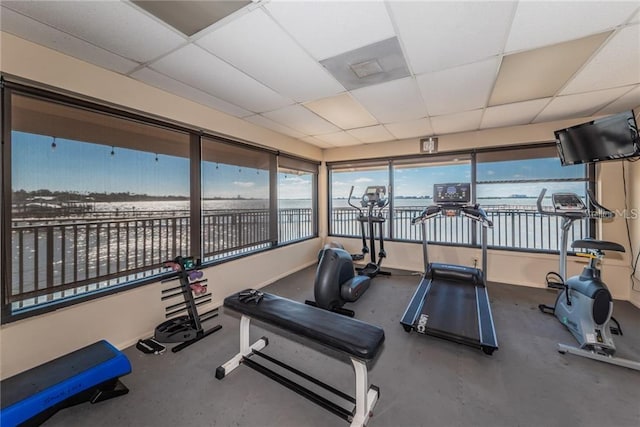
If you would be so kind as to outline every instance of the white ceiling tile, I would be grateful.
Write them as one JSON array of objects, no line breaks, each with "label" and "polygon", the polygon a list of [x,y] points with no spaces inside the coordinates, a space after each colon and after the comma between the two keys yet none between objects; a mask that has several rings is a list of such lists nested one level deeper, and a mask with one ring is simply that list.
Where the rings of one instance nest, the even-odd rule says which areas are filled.
[{"label": "white ceiling tile", "polygon": [[482,110],[475,110],[459,113],[440,116],[430,118],[433,128],[434,133],[437,135],[461,132],[475,130],[479,128],[482,114]]},{"label": "white ceiling tile", "polygon": [[363,128],[348,130],[347,132],[359,140],[365,143],[372,143],[388,141],[394,140],[396,139],[392,134],[387,131],[383,125],[377,125]]},{"label": "white ceiling tile", "polygon": [[398,139],[405,139],[433,135],[433,132],[429,118],[421,118],[421,119],[410,121],[385,124],[384,127],[394,136]]},{"label": "white ceiling tile", "polygon": [[414,119],[421,118],[426,116],[426,110],[418,89],[416,82],[412,77],[408,77],[381,84],[354,90],[351,93],[366,109],[382,123],[389,123],[401,121],[406,121]]},{"label": "white ceiling tile", "polygon": [[640,83],[640,24],[634,24],[623,28],[613,35],[605,45],[569,83],[560,94],[569,94]]},{"label": "white ceiling tile", "polygon": [[409,63],[414,73],[419,74],[440,70],[478,61],[501,53],[504,45],[513,12],[515,2],[423,2],[416,1],[412,2],[389,2],[388,6],[391,10]]},{"label": "white ceiling tile", "polygon": [[518,4],[509,36],[507,40],[505,51],[509,52],[548,45],[579,38],[592,34],[606,31],[625,22],[638,6],[637,2],[599,1],[522,1]]},{"label": "white ceiling tile", "polygon": [[362,144],[362,142],[354,137],[350,134],[344,131],[334,133],[321,135],[316,135],[315,138],[337,147],[341,146],[345,146],[356,145]]},{"label": "white ceiling tile", "polygon": [[307,137],[302,138],[302,140],[310,144],[317,146],[321,148],[331,148],[335,146],[311,136],[309,136]]},{"label": "white ceiling tile", "polygon": [[280,95],[206,51],[194,45],[187,45],[151,64],[150,67],[168,76],[253,112],[258,113],[277,109],[294,102]]},{"label": "white ceiling tile", "polygon": [[428,116],[444,115],[460,111],[466,111],[484,107],[487,102],[497,74],[499,65],[499,58],[495,57],[490,59],[437,72],[419,75],[416,78],[427,107]]},{"label": "white ceiling tile", "polygon": [[627,92],[630,88],[624,87],[563,96],[554,98],[551,102],[538,116],[535,120],[536,123],[550,121],[590,116]]},{"label": "white ceiling tile", "polygon": [[629,22],[630,23],[640,23],[640,9]]},{"label": "white ceiling tile", "polygon": [[369,126],[378,124],[377,120],[355,100],[347,92],[333,97],[316,100],[304,104],[304,106],[342,129],[349,129]]},{"label": "white ceiling tile", "polygon": [[552,98],[545,98],[521,102],[506,104],[487,108],[484,112],[481,124],[481,129],[489,128],[513,126],[521,125],[531,123],[536,116],[540,113],[545,106]]},{"label": "white ceiling tile", "polygon": [[204,36],[197,43],[208,50],[277,92],[282,94],[299,102],[330,96],[344,91],[343,87],[317,62],[301,48],[261,9],[257,9]]},{"label": "white ceiling tile", "polygon": [[238,117],[245,117],[254,114],[249,111],[222,100],[200,90],[187,85],[148,68],[143,68],[130,75],[131,77],[163,90],[213,108],[228,114]]},{"label": "white ceiling tile", "polygon": [[255,124],[275,131],[283,134],[291,136],[295,138],[301,138],[307,135],[289,128],[273,121],[261,115],[252,115],[254,116],[245,117],[244,119],[250,122]]},{"label": "white ceiling tile", "polygon": [[266,117],[281,124],[298,131],[306,135],[315,135],[336,132],[341,130],[337,127],[300,105],[294,105],[262,114]]},{"label": "white ceiling tile", "polygon": [[640,84],[628,92],[602,109],[596,112],[595,115],[613,114],[628,110],[634,109],[640,107]]},{"label": "white ceiling tile", "polygon": [[321,60],[395,36],[395,33],[384,3],[371,1],[363,2],[286,2],[270,2],[264,6],[267,10],[289,34],[293,36],[306,50],[317,59]]},{"label": "white ceiling tile", "polygon": [[95,45],[134,61],[146,62],[174,49],[186,41],[177,32],[157,21],[126,2],[100,1],[2,1],[3,5],[43,23]]},{"label": "white ceiling tile", "polygon": [[0,28],[4,31],[49,48],[110,70],[125,74],[136,68],[139,64],[115,54],[51,27],[2,6],[0,17]]}]

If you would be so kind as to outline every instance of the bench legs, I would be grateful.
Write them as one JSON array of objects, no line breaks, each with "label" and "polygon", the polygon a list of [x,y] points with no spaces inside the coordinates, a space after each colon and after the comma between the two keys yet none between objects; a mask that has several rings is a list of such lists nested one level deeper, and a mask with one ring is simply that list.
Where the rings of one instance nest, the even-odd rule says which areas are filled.
[{"label": "bench legs", "polygon": [[379,394],[379,388],[373,385],[369,388],[366,363],[358,359],[350,358],[354,367],[356,379],[356,405],[354,411],[354,416],[351,425],[353,427],[366,425],[372,413],[373,408],[378,400]]},{"label": "bench legs", "polygon": [[253,344],[250,344],[250,332],[249,334],[250,318],[242,314],[240,326],[240,352],[228,361],[216,369],[216,373],[215,375],[217,379],[221,379],[225,377],[225,375],[237,368],[244,357],[249,356],[255,350],[261,350],[268,345],[268,341],[266,337],[261,338]]},{"label": "bench legs", "polygon": [[[242,362],[288,387],[307,398],[317,403],[329,410],[351,422],[350,427],[363,427],[368,421],[379,397],[379,388],[374,385],[368,386],[368,372],[366,362],[356,358],[351,358],[355,373],[356,391],[355,399],[349,397],[317,380],[312,381],[317,385],[345,397],[356,405],[353,411],[340,408],[312,392],[299,386],[292,386],[292,382],[263,366],[248,359],[252,354],[257,355],[272,361],[276,361],[260,352],[268,343],[268,339],[264,336],[251,345],[249,335],[250,317],[242,315],[240,325],[240,352],[228,361],[216,369],[216,379],[222,379],[229,373],[239,366]],[[277,362],[280,366],[308,380],[310,377],[293,368],[281,362]]]}]

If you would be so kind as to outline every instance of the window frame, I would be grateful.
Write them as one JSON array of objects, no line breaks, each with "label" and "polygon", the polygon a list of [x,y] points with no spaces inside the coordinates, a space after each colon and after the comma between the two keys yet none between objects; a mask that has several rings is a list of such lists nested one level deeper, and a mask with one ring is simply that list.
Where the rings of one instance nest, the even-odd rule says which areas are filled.
[{"label": "window frame", "polygon": [[[477,168],[477,154],[507,152],[511,150],[534,149],[548,149],[557,147],[555,140],[545,142],[536,142],[525,144],[516,144],[465,150],[458,150],[429,154],[406,155],[358,160],[327,162],[327,186],[328,190],[327,213],[327,228],[329,237],[359,238],[359,236],[343,235],[333,233],[331,221],[332,217],[332,170],[350,167],[355,168],[388,161],[389,182],[393,189],[393,179],[394,163],[399,162],[409,162],[413,160],[418,164],[437,163],[443,159],[468,156],[470,160],[471,174],[472,204],[476,202]],[[589,190],[596,194],[596,164],[584,164],[585,170],[584,178],[561,180],[562,181],[576,181],[584,182]],[[552,254],[559,254],[558,250],[523,248],[489,245],[489,249],[514,252]],[[413,243],[417,240],[399,239],[394,236],[393,193],[390,198],[389,217],[390,226],[387,240],[396,242]],[[481,247],[475,226],[472,230],[473,235],[471,244],[443,242],[435,241],[429,243],[436,245],[477,248]],[[587,233],[593,238],[597,233],[596,219],[592,218],[588,220]],[[553,180],[541,179],[532,181],[547,182]]]},{"label": "window frame", "polygon": [[[13,95],[25,96],[82,110],[88,110],[94,112],[188,134],[190,171],[189,182],[190,255],[198,259],[202,259],[203,244],[201,199],[202,189],[201,179],[202,139],[207,138],[250,149],[262,151],[274,156],[283,155],[318,167],[321,162],[286,153],[256,144],[230,138],[180,123],[81,95],[70,93],[16,77],[1,72],[0,77],[0,91],[2,135],[2,147],[0,154],[2,169],[0,191],[3,207],[0,217],[0,274],[3,284],[0,288],[0,303],[1,311],[0,324],[6,324],[59,309],[161,281],[173,273],[168,272],[112,285],[107,287],[76,296],[63,298],[35,305],[12,313],[12,303],[7,302],[5,286],[12,286],[12,217],[11,212],[12,196],[11,134],[12,130],[11,112]],[[314,226],[313,235],[282,244],[278,243],[277,198],[277,162],[273,161],[270,168],[269,209],[271,217],[275,219],[270,225],[271,243],[268,247],[219,259],[202,262],[202,267],[210,267],[256,254],[318,237],[318,202],[317,171],[314,176],[312,197]],[[54,287],[51,294],[60,291]]]},{"label": "window frame", "polygon": [[[310,238],[309,236],[318,236],[318,184],[319,164],[314,163],[281,153],[279,153],[276,160],[276,181],[278,181],[278,177],[282,172],[279,170],[282,168],[311,174],[311,234],[295,239],[280,241],[280,236],[281,232],[279,224],[280,214],[280,205],[277,209],[278,213],[277,223],[278,221],[278,245],[286,245],[298,242]],[[276,200],[279,204],[280,198],[279,193]],[[277,189],[279,192],[279,183],[277,183]]]}]

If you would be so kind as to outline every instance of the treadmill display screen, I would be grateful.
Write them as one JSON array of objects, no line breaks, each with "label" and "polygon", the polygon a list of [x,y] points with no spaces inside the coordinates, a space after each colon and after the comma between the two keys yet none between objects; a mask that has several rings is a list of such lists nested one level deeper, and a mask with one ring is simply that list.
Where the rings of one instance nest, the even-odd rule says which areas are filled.
[{"label": "treadmill display screen", "polygon": [[470,183],[447,183],[445,184],[435,184],[434,186],[433,199],[436,204],[468,204],[471,200],[471,194]]}]

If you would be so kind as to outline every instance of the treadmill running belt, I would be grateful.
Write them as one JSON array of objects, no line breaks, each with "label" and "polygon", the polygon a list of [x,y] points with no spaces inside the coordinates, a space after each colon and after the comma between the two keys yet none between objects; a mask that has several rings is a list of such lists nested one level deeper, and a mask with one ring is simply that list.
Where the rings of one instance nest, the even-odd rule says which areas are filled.
[{"label": "treadmill running belt", "polygon": [[475,286],[467,283],[458,283],[454,281],[440,280],[434,280],[431,285],[431,289],[422,310],[422,314],[428,314],[427,329],[469,339],[479,341],[476,298],[475,293]]}]

